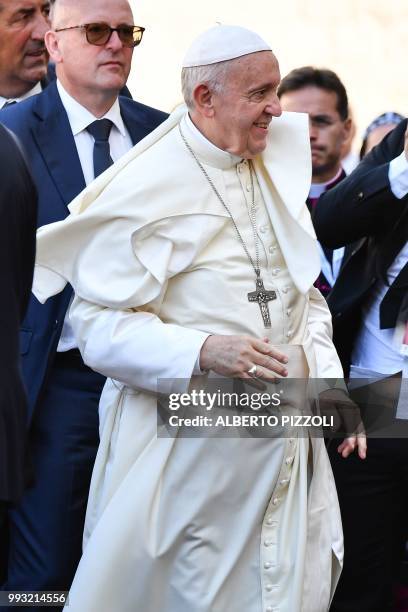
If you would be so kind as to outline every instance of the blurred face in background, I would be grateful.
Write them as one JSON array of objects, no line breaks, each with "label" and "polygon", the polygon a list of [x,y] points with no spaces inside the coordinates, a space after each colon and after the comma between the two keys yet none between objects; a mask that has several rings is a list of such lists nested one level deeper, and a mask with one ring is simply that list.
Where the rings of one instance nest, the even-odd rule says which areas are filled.
[{"label": "blurred face in background", "polygon": [[365,150],[364,155],[367,155],[371,150],[371,149],[382,141],[384,137],[396,127],[395,123],[391,124],[386,124],[379,126],[372,130],[368,136],[367,135]]},{"label": "blurred face in background", "polygon": [[337,93],[314,86],[307,86],[298,90],[285,92],[280,99],[283,111],[303,112],[309,114],[309,129],[312,159],[312,179],[314,183],[322,183],[333,179],[340,169],[343,146],[349,137],[351,126],[351,119],[342,120],[337,109]]},{"label": "blurred face in background", "polygon": [[0,95],[6,98],[20,97],[29,91],[46,75],[48,58],[44,42],[44,36],[49,27],[49,2],[42,0],[0,0]]}]

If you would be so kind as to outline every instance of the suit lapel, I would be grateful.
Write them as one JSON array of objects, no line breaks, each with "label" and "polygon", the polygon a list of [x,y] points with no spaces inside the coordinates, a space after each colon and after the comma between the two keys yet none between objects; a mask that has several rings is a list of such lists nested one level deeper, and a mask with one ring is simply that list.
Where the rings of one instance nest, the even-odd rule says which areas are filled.
[{"label": "suit lapel", "polygon": [[38,120],[33,130],[33,135],[38,144],[39,150],[64,204],[67,206],[85,187],[85,182],[75,143],[66,112],[61,102],[55,82],[50,84],[38,98],[33,111],[37,115]]},{"label": "suit lapel", "polygon": [[135,117],[130,115],[126,108],[125,104],[120,101],[120,109],[123,121],[128,131],[133,144],[134,145],[144,138],[148,132],[147,128],[140,123]]}]

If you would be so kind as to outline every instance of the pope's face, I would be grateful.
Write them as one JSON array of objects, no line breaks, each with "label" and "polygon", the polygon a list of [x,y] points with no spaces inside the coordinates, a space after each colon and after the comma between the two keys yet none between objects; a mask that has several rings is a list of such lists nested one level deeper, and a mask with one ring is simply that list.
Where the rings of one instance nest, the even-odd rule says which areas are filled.
[{"label": "pope's face", "polygon": [[277,96],[277,90],[280,80],[279,65],[274,55],[268,51],[263,51],[244,56],[236,60],[227,73],[225,85],[221,92],[212,94],[214,113],[214,121],[213,132],[215,136],[214,142],[219,148],[241,157],[250,159],[261,153],[265,149],[268,130],[273,117],[281,116],[281,109],[279,100]]}]

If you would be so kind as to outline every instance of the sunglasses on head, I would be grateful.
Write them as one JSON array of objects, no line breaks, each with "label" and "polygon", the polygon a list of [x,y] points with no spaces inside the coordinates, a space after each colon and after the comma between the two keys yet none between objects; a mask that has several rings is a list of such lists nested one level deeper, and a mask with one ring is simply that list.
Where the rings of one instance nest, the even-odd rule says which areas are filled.
[{"label": "sunglasses on head", "polygon": [[85,31],[87,42],[92,45],[103,46],[110,40],[113,32],[117,32],[119,39],[125,47],[136,47],[141,42],[145,28],[139,26],[129,25],[121,25],[115,28],[105,23],[91,23],[87,24],[57,29],[54,31],[58,32],[75,29],[80,29]]}]

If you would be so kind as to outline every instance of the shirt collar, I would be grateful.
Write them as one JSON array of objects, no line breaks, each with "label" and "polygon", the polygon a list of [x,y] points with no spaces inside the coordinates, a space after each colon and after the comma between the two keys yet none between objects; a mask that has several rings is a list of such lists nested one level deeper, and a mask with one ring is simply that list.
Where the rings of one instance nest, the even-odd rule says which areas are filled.
[{"label": "shirt collar", "polygon": [[41,84],[39,81],[38,83],[26,93],[23,95],[17,98],[7,98],[0,96],[0,109],[2,109],[5,103],[8,102],[13,102],[11,101],[19,102],[24,100],[34,95],[41,93],[42,89]]},{"label": "shirt collar", "polygon": [[118,97],[112,106],[103,117],[96,117],[69,94],[64,88],[59,80],[57,80],[57,88],[63,105],[66,111],[73,135],[75,136],[86,129],[94,120],[107,118],[112,121],[113,125],[118,129],[122,136],[126,136],[126,131],[120,111],[120,107]]},{"label": "shirt collar", "polygon": [[243,159],[219,148],[208,140],[198,129],[194,124],[188,114],[187,112],[181,121],[181,128],[188,142],[202,162],[208,165],[224,170],[229,169],[238,164]]}]

